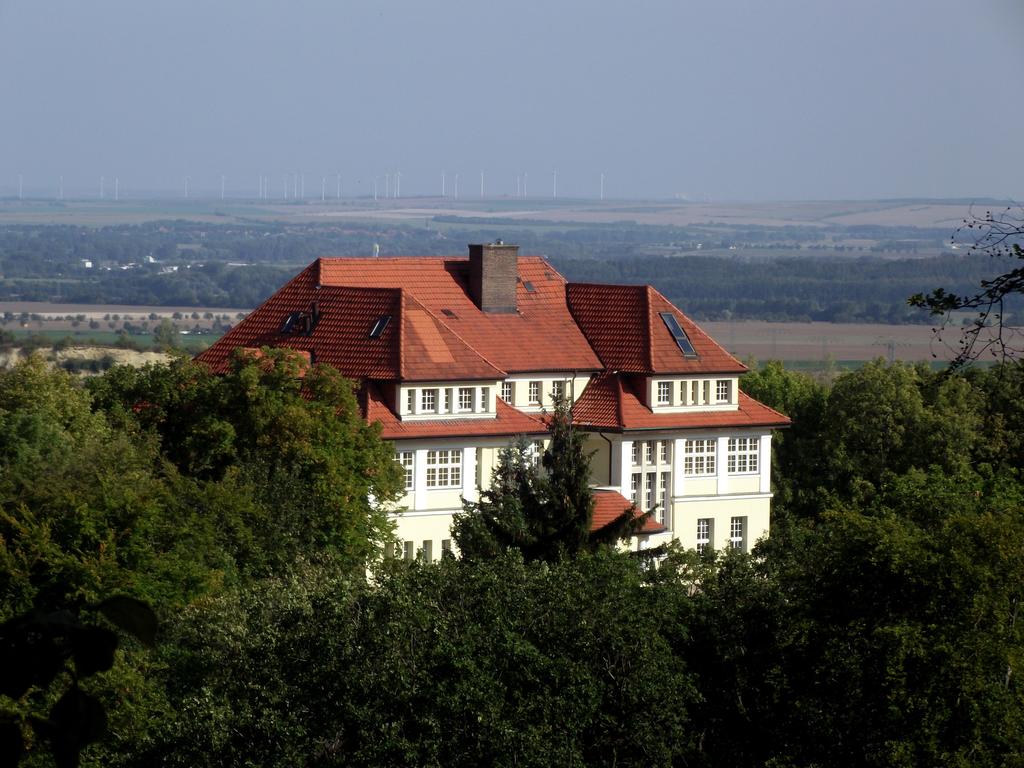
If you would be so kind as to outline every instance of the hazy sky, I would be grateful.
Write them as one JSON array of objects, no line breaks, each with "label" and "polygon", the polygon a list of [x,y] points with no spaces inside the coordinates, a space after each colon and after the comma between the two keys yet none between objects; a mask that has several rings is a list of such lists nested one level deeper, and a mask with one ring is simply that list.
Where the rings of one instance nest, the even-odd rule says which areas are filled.
[{"label": "hazy sky", "polygon": [[60,173],[67,188],[95,193],[100,175],[119,178],[122,190],[163,189],[178,192],[189,175],[194,189],[218,190],[223,173],[229,190],[255,196],[260,173],[270,175],[272,194],[282,195],[285,173],[302,171],[307,197],[319,196],[321,175],[341,172],[345,195],[371,192],[374,178],[400,169],[402,196],[439,193],[441,172],[459,173],[462,196],[478,196],[481,169],[487,195],[514,194],[516,176],[526,173],[530,196],[551,196],[552,170],[558,168],[558,196],[597,196],[602,170],[608,196],[648,197],[678,194],[735,199],[799,199],[928,196],[1024,196],[1024,0],[615,0],[9,0],[0,0],[0,195],[11,195],[22,173],[26,194],[54,194]]}]

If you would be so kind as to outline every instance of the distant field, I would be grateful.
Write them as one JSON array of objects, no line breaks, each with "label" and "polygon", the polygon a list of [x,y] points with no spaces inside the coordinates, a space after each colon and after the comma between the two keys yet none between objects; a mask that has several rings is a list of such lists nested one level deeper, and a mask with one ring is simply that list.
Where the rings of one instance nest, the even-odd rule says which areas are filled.
[{"label": "distant field", "polygon": [[[929,326],[870,324],[728,322],[704,322],[700,326],[733,354],[741,359],[753,357],[759,360],[774,359],[796,362],[862,362],[879,357],[910,362],[927,361],[949,361],[954,352],[937,339]],[[957,338],[956,330],[952,330],[943,335],[947,342],[955,346]]]},{"label": "distant field", "polygon": [[[378,200],[364,197],[335,200],[278,201],[193,199],[189,200],[83,200],[58,202],[54,200],[0,200],[0,224],[65,224],[91,226],[139,223],[160,220],[182,220],[211,223],[254,222],[359,222],[423,223],[437,216],[523,220],[554,223],[601,224],[627,221],[642,224],[682,226],[713,223],[738,226],[837,225],[870,225],[954,228],[970,210],[971,201],[807,201],[785,202],[691,202],[679,200],[644,201],[519,199],[504,197],[480,200],[455,200],[432,197]],[[997,203],[983,201],[973,207],[980,214]]]}]

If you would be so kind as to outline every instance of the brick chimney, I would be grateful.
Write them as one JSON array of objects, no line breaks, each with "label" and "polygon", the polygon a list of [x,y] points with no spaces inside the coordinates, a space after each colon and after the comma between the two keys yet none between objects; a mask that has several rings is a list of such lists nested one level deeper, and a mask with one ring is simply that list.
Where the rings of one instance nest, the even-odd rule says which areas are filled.
[{"label": "brick chimney", "polygon": [[469,284],[470,296],[482,311],[494,313],[513,313],[517,311],[516,293],[518,273],[518,246],[505,244],[500,239],[492,244],[469,244]]}]

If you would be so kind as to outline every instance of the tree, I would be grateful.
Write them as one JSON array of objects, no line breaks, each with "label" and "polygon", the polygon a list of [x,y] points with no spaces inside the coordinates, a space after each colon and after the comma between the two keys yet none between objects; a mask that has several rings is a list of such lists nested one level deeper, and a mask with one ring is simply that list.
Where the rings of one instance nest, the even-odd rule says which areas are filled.
[{"label": "tree", "polygon": [[590,457],[584,452],[584,435],[572,425],[571,412],[565,400],[559,398],[549,420],[550,442],[541,459],[543,472],[536,467],[531,446],[521,441],[501,451],[490,489],[481,491],[479,502],[464,502],[463,514],[457,515],[452,527],[453,537],[465,560],[479,560],[493,557],[506,550],[518,550],[526,560],[554,561],[606,545],[612,545],[639,530],[654,510],[642,514],[632,505],[625,508],[620,516],[598,531],[591,531],[595,501],[590,486]]},{"label": "tree", "polygon": [[180,345],[180,337],[176,325],[166,318],[163,318],[153,331],[153,344],[159,348],[165,350],[177,349]]},{"label": "tree", "polygon": [[[1024,331],[1019,315],[1024,306],[1024,265],[1012,266],[1024,261],[1024,217],[1014,212],[1014,208],[1008,206],[999,215],[987,210],[983,216],[971,214],[954,233],[951,239],[956,247],[966,234],[970,255],[984,255],[999,261],[1009,260],[1010,268],[990,280],[982,280],[978,292],[960,295],[939,287],[927,295],[916,293],[907,300],[911,306],[927,309],[933,316],[943,318],[937,333],[939,339],[953,327],[961,328],[952,367],[956,368],[987,356],[1003,362],[1016,358],[1024,351]],[[976,312],[972,320],[957,323],[955,313]]]}]

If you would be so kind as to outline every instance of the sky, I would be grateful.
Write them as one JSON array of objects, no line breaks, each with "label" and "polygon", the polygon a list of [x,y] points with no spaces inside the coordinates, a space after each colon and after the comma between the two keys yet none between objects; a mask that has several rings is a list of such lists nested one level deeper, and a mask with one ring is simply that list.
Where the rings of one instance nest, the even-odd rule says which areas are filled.
[{"label": "sky", "polygon": [[307,198],[320,197],[323,176],[332,195],[340,174],[343,196],[383,193],[400,171],[402,197],[440,194],[442,172],[450,195],[458,173],[461,197],[479,197],[481,171],[487,198],[525,192],[529,197],[598,197],[603,173],[606,197],[735,200],[793,200],[919,197],[1024,197],[1024,97],[1024,1],[1014,0],[517,0],[0,0],[0,196],[16,194],[19,175],[25,196],[54,196],[63,175],[66,194],[97,195],[101,175],[110,196],[115,177],[124,196],[152,191],[181,195],[187,176],[193,193],[219,194],[222,175],[229,195],[255,196],[265,175],[271,196],[283,197],[285,180],[301,173]]}]

